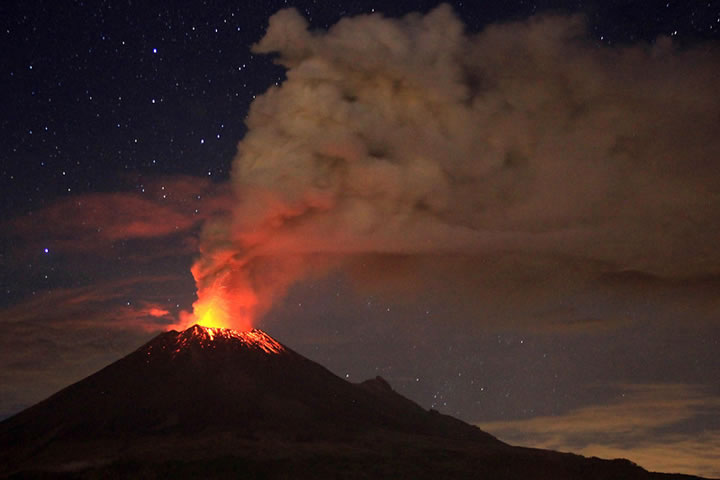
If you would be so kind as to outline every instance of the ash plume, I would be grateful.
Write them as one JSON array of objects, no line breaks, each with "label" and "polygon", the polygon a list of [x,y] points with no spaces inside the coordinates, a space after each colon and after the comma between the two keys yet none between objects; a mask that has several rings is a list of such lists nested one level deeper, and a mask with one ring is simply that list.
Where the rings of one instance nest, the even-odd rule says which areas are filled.
[{"label": "ash plume", "polygon": [[257,54],[273,54],[287,70],[287,81],[259,96],[251,106],[245,138],[239,143],[231,178],[235,202],[229,215],[207,223],[201,238],[201,255],[193,269],[200,301],[221,291],[233,313],[251,319],[264,312],[293,282],[324,269],[382,256],[401,256],[406,264],[453,255],[476,258],[510,254],[535,258],[573,257],[612,271],[642,271],[665,276],[690,276],[719,273],[720,203],[720,98],[717,94],[720,72],[717,51],[704,46],[681,50],[664,37],[651,44],[616,47],[599,46],[591,39],[581,16],[537,16],[524,21],[487,26],[480,34],[469,34],[449,6],[443,5],[430,12],[392,19],[376,14],[343,19],[326,31],[309,31],[307,21],[293,8],[271,16],[266,35],[252,49]]}]

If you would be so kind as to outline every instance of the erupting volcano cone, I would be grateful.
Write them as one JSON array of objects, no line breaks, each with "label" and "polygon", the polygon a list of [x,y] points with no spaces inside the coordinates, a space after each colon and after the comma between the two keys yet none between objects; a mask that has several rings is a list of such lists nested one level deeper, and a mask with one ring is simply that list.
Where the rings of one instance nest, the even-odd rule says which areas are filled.
[{"label": "erupting volcano cone", "polygon": [[349,383],[273,339],[261,330],[238,331],[194,325],[185,331],[163,333],[129,355],[30,408],[0,423],[0,476],[15,473],[22,477],[39,473],[44,477],[68,473],[91,478],[119,477],[268,478],[416,478],[577,479],[610,478],[643,479],[655,477],[627,461],[607,461],[545,451],[511,447],[475,427],[448,416],[426,410],[393,391],[381,377],[359,384]]}]

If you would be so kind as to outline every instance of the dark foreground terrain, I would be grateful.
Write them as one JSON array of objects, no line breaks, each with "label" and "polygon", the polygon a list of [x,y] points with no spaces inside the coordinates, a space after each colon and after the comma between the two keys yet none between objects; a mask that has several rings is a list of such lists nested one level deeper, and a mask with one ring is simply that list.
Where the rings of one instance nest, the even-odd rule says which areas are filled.
[{"label": "dark foreground terrain", "polygon": [[381,377],[353,385],[275,341],[262,331],[239,332],[194,326],[182,332],[165,332],[126,357],[32,407],[0,423],[0,478],[219,478],[276,479],[331,478],[356,479],[442,479],[462,478],[558,480],[569,479],[690,479],[699,477],[650,473],[626,460],[604,460],[550,451],[509,446],[477,428],[445,415],[424,409],[393,391]]}]

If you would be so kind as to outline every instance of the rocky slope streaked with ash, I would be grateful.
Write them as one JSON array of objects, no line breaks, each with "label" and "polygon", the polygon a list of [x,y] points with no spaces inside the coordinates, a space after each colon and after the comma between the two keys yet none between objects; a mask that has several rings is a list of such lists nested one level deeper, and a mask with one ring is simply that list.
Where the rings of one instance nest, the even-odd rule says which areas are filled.
[{"label": "rocky slope streaked with ash", "polygon": [[195,326],[181,332],[172,331],[160,335],[129,355],[22,412],[0,423],[0,475],[12,478],[84,478],[165,477],[184,478],[430,478],[557,479],[657,479],[665,477],[647,472],[626,460],[589,459],[575,455],[509,446],[479,429],[454,418],[427,410],[398,394],[381,377],[358,384],[349,383],[258,330],[243,332]]}]

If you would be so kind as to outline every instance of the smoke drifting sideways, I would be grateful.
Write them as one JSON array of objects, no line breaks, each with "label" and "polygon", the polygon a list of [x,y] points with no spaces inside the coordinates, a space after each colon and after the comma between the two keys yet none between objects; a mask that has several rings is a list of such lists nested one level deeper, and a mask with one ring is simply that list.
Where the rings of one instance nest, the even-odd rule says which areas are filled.
[{"label": "smoke drifting sideways", "polygon": [[610,48],[592,41],[581,16],[540,16],[513,23],[490,25],[478,34],[468,34],[450,7],[443,4],[431,12],[392,20],[377,14],[345,18],[326,31],[308,31],[308,22],[293,8],[272,15],[266,35],[252,49],[257,54],[272,54],[287,70],[287,81],[259,96],[251,106],[246,137],[239,143],[231,174],[235,202],[229,215],[207,222],[201,236],[201,254],[192,270],[198,289],[195,317],[215,311],[224,326],[247,328],[298,280],[337,267],[365,264],[383,265],[383,259],[402,258],[404,267],[382,275],[412,275],[412,265],[429,258],[568,257],[586,260],[604,271],[638,271],[667,276],[693,276],[720,272],[720,253],[714,241],[720,237],[720,111],[718,51],[706,46],[678,50],[667,37],[653,43]]}]

